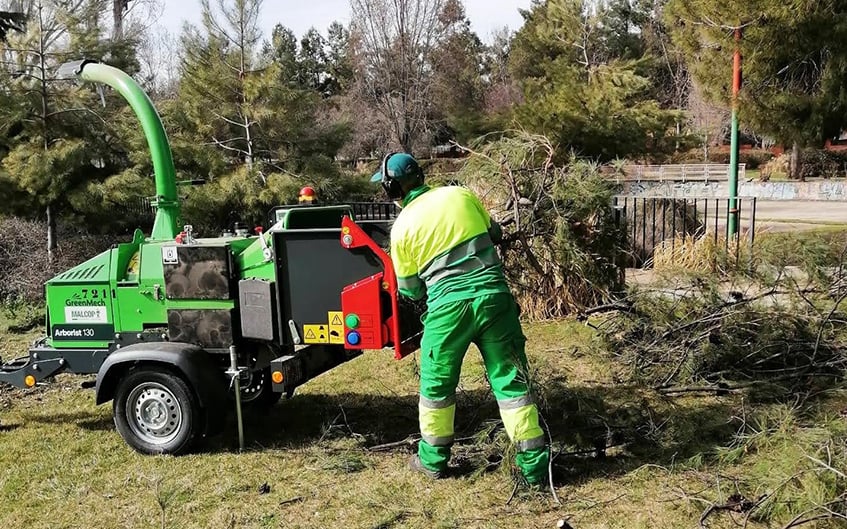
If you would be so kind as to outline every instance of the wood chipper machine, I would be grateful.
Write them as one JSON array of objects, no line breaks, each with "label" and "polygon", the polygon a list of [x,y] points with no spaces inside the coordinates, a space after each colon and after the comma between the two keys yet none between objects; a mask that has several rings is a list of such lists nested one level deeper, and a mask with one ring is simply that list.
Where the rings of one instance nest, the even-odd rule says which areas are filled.
[{"label": "wood chipper machine", "polygon": [[81,80],[108,85],[124,97],[138,117],[151,152],[156,184],[155,221],[149,238],[137,229],[132,240],[118,245],[46,281],[46,335],[34,343],[27,356],[0,365],[0,382],[29,388],[62,372],[93,374],[96,404],[112,401],[116,429],[129,445],[142,453],[175,454],[185,452],[197,439],[220,432],[231,409],[236,409],[242,444],[241,405],[269,405],[309,380],[369,350],[392,349],[397,360],[418,349],[421,330],[419,308],[400,302],[391,259],[375,240],[384,239],[390,217],[358,219],[352,205],[278,207],[273,210],[272,225],[255,233],[239,232],[212,238],[197,238],[188,224],[181,228],[179,199],[172,155],[163,125],[150,99],[130,76],[114,67],[90,61],[72,63],[72,72]]}]

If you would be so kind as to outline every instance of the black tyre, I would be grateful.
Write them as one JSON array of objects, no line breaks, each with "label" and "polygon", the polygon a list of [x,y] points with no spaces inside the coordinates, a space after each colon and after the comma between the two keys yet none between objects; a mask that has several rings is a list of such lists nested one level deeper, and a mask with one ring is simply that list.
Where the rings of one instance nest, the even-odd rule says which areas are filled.
[{"label": "black tyre", "polygon": [[271,377],[271,369],[268,367],[263,369],[252,371],[244,378],[240,379],[241,389],[241,401],[243,405],[253,408],[266,408],[271,407],[277,403],[282,397],[282,393],[272,391],[273,383]]},{"label": "black tyre", "polygon": [[201,428],[202,414],[197,399],[186,382],[178,376],[170,372],[152,369],[133,370],[119,383],[113,405],[116,426],[119,433],[130,446],[139,452],[146,454],[180,454],[188,450]]}]

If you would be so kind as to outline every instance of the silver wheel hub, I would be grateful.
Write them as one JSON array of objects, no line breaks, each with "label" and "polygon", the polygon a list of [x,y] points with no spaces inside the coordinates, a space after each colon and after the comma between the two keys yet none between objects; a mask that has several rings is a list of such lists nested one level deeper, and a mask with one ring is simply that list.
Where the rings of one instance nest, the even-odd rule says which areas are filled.
[{"label": "silver wheel hub", "polygon": [[257,398],[263,389],[264,378],[265,374],[261,371],[248,371],[242,374],[240,380],[242,397],[242,401],[249,402]]},{"label": "silver wheel hub", "polygon": [[146,382],[134,387],[127,401],[127,415],[131,429],[135,435],[150,444],[163,444],[172,440],[179,434],[183,423],[183,411],[177,399],[168,388],[158,383]]}]

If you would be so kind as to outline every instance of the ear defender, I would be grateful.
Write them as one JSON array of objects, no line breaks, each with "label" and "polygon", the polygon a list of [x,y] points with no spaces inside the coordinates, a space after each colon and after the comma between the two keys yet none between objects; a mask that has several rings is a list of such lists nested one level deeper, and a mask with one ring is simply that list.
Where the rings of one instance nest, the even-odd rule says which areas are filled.
[{"label": "ear defender", "polygon": [[403,198],[403,192],[402,185],[399,180],[389,177],[387,164],[389,159],[395,154],[395,151],[387,154],[383,159],[381,167],[382,180],[381,184],[389,198],[397,200]]}]

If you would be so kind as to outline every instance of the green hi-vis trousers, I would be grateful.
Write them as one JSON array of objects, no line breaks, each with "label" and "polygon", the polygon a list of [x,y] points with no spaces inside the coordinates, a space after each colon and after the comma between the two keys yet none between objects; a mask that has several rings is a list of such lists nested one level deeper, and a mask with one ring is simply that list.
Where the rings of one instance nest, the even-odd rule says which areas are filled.
[{"label": "green hi-vis trousers", "polygon": [[543,431],[539,425],[538,411],[528,391],[528,366],[524,348],[526,340],[521,328],[517,306],[510,293],[498,293],[465,300],[447,303],[428,312],[424,318],[424,331],[421,347],[421,371],[419,417],[422,438],[418,450],[421,463],[430,470],[441,471],[446,469],[454,437],[455,391],[458,384],[463,358],[471,343],[476,344],[481,353],[490,384],[498,403],[501,416],[508,436],[517,446],[516,463],[529,483],[541,483],[547,475],[549,452]]}]

